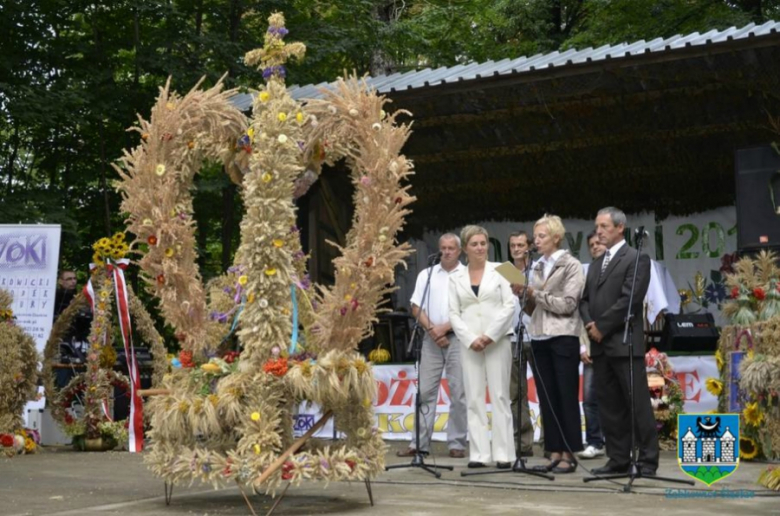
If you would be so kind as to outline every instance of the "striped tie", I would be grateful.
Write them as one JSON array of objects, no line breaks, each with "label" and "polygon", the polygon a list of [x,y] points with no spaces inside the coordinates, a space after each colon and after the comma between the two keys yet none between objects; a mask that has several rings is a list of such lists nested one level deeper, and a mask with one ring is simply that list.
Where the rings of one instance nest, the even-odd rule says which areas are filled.
[{"label": "striped tie", "polygon": [[605,257],[601,267],[601,271],[600,276],[604,276],[603,275],[607,268],[611,258],[611,255],[609,250],[607,250],[605,254]]}]

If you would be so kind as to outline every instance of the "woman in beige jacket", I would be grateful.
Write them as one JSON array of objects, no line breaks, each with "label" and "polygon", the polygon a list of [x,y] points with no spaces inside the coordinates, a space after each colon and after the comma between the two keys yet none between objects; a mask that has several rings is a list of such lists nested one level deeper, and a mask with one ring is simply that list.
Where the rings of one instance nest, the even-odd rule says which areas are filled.
[{"label": "woman in beige jacket", "polygon": [[[550,463],[534,469],[562,473],[570,473],[575,471],[577,463],[571,453],[583,450],[579,401],[579,337],[583,327],[578,309],[585,281],[581,263],[566,250],[559,248],[565,234],[565,229],[560,217],[546,214],[534,225],[534,243],[542,256],[533,271],[527,296],[526,312],[532,315],[529,332],[532,340],[533,371],[542,417],[545,449],[550,455]],[[514,287],[515,292],[521,291],[523,287]]]},{"label": "woman in beige jacket", "polygon": [[[468,266],[450,274],[449,291],[449,313],[451,326],[464,349],[461,354],[464,384],[466,396],[470,459],[468,467],[473,468],[482,467],[495,460],[499,468],[510,468],[515,458],[515,451],[509,389],[512,359],[509,337],[514,310],[514,298],[509,284],[495,269],[498,264],[487,261],[488,235],[486,230],[478,226],[467,226],[462,230],[461,238],[468,261]],[[489,424],[486,405],[486,386],[489,392],[492,408],[492,425]],[[492,429],[492,442],[488,435]]]}]

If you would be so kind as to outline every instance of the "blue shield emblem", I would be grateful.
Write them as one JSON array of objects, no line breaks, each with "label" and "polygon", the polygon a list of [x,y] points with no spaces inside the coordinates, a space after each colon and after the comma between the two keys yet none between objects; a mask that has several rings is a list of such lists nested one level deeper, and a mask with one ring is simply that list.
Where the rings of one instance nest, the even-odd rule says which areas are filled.
[{"label": "blue shield emblem", "polygon": [[739,414],[679,414],[678,419],[678,462],[682,470],[688,475],[708,485],[708,486],[732,474],[737,468],[739,464],[739,431],[740,427]]}]

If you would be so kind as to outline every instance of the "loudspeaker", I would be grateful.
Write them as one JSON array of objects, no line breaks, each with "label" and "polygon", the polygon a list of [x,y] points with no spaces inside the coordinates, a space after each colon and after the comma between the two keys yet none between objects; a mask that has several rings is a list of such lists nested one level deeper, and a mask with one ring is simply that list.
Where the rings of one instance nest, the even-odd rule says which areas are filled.
[{"label": "loudspeaker", "polygon": [[717,348],[719,333],[711,313],[693,314],[676,314],[666,313],[663,334],[659,347],[659,351],[684,352],[714,352]]},{"label": "loudspeaker", "polygon": [[736,150],[735,170],[738,247],[740,251],[777,247],[780,247],[780,156],[771,145]]}]

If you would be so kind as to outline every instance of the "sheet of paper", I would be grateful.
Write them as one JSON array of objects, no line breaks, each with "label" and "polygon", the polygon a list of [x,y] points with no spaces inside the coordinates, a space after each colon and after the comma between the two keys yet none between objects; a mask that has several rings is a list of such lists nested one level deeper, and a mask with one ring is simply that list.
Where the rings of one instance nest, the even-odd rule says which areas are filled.
[{"label": "sheet of paper", "polygon": [[512,262],[507,261],[498,266],[495,270],[511,284],[525,285],[525,278],[522,271],[516,268]]}]

